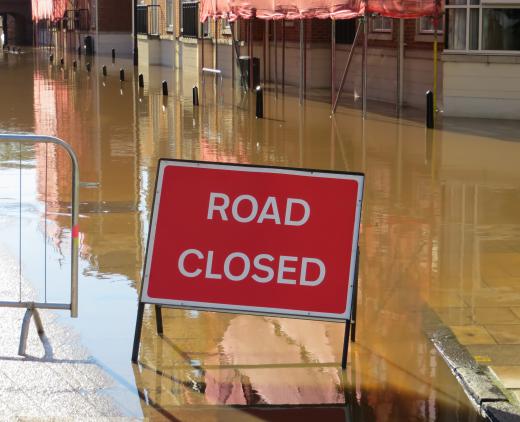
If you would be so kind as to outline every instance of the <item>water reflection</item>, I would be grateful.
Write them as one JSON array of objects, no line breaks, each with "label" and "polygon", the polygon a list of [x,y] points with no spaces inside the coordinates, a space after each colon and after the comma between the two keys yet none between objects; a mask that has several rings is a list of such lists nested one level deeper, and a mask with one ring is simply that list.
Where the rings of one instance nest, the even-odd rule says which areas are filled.
[{"label": "water reflection", "polygon": [[[22,73],[34,82],[11,97],[16,111],[6,101],[0,104],[1,121],[5,129],[56,135],[70,142],[79,156],[82,182],[81,195],[82,268],[80,320],[76,325],[94,356],[118,382],[124,392],[112,392],[129,414],[199,420],[318,418],[349,420],[478,420],[462,391],[422,331],[424,306],[438,308],[468,295],[477,300],[482,275],[498,264],[486,264],[486,249],[495,239],[518,239],[518,231],[496,231],[492,224],[518,225],[518,172],[511,157],[518,156],[520,145],[443,131],[432,134],[416,124],[373,115],[363,123],[357,111],[342,110],[331,120],[327,104],[310,101],[301,109],[296,98],[265,95],[265,120],[255,119],[251,99],[231,90],[229,81],[225,81],[224,106],[214,100],[217,94],[208,79],[201,108],[191,104],[191,87],[198,82],[193,74],[141,67],[146,83],[144,90],[137,87],[129,63],[108,64],[108,77],[97,71],[103,63],[92,61],[92,72],[88,75],[82,62],[75,71],[68,56],[64,68],[49,65],[45,54],[36,52],[14,61],[4,58],[0,65],[12,82]],[[352,347],[347,372],[338,371],[343,333],[342,324],[164,309],[165,337],[156,336],[153,309],[146,311],[140,365],[132,367],[129,362],[134,320],[157,162],[162,157],[356,171],[367,173],[360,247],[361,253],[358,342]],[[33,192],[40,204],[47,198],[48,237],[55,242],[57,251],[67,251],[60,243],[68,223],[69,165],[62,153],[52,148],[37,147],[32,158],[27,158],[37,182]],[[169,82],[170,97],[160,96],[160,80]],[[127,82],[119,83],[118,67],[126,67]],[[33,214],[41,222],[44,215],[41,205]],[[15,150],[4,159],[15,160]],[[34,240],[41,233],[26,234]]]}]

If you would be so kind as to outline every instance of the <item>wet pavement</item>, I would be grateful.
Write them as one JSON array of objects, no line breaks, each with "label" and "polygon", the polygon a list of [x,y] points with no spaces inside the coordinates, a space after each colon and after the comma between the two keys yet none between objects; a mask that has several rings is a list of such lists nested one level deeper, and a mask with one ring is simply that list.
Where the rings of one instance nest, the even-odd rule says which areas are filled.
[{"label": "wet pavement", "polygon": [[[212,82],[207,82],[198,108],[191,105],[191,87],[198,84],[197,75],[155,67],[138,69],[145,76],[145,89],[138,89],[130,62],[91,58],[92,71],[87,73],[83,56],[76,72],[68,55],[64,67],[48,64],[48,51],[28,52],[22,55],[0,55],[0,70],[4,86],[0,108],[1,130],[56,135],[72,144],[79,157],[81,173],[81,208],[80,319],[72,320],[57,312],[48,315],[63,331],[47,333],[50,345],[74,340],[81,343],[87,360],[107,377],[90,394],[102,392],[109,402],[111,415],[189,420],[282,420],[293,419],[475,421],[480,419],[466,395],[423,330],[424,310],[433,308],[479,361],[490,366],[516,394],[520,325],[519,262],[520,147],[514,127],[495,139],[466,122],[453,128],[428,133],[419,122],[371,113],[365,122],[356,109],[343,108],[331,119],[327,103],[310,100],[301,108],[296,97],[266,94],[265,119],[255,120],[251,99],[225,81],[224,104],[219,104]],[[342,324],[164,309],[165,335],[155,336],[155,317],[152,308],[146,310],[139,365],[131,365],[130,356],[157,160],[162,157],[364,172],[367,176],[360,244],[361,255],[357,342],[351,347],[347,371],[339,370],[343,329]],[[19,257],[18,229],[22,230],[22,276],[30,282],[33,295],[50,300],[67,299],[70,185],[67,178],[70,170],[65,155],[51,147],[24,148],[0,146],[0,243],[16,263]],[[9,313],[11,343],[20,335],[16,328],[22,314]],[[168,80],[170,96],[165,99],[160,92],[162,79]],[[22,164],[22,217],[19,213],[20,160]],[[0,351],[0,372],[11,361]],[[119,82],[119,67],[126,67],[126,82]],[[26,415],[21,408],[13,408],[10,415]],[[23,387],[24,374],[12,381]],[[45,269],[43,254],[46,249],[50,260]],[[109,69],[107,78],[100,73],[103,64]],[[41,386],[41,394],[54,394]],[[51,408],[45,415],[58,416]]]}]

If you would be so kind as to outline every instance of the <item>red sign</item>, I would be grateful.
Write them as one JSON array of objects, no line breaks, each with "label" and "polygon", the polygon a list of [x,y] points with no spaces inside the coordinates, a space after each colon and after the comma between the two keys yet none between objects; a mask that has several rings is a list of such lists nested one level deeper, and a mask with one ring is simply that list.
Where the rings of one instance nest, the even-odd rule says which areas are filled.
[{"label": "red sign", "polygon": [[169,160],[160,160],[145,268],[141,302],[187,308],[199,308],[220,311],[283,315],[316,319],[339,320],[349,319],[352,296],[364,177],[360,174],[327,172]]}]

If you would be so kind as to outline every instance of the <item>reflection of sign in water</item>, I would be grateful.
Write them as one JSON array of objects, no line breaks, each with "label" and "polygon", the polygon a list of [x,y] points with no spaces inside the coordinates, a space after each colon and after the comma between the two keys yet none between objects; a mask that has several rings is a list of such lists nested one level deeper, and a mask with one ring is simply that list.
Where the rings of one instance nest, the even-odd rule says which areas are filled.
[{"label": "reflection of sign in water", "polygon": [[[357,246],[364,175],[360,174],[326,172],[264,167],[229,165],[170,160],[160,160],[138,319],[133,359],[137,359],[143,307],[145,303],[175,307],[286,316],[348,322],[352,316]],[[158,306],[158,327],[161,332],[160,310]]]}]

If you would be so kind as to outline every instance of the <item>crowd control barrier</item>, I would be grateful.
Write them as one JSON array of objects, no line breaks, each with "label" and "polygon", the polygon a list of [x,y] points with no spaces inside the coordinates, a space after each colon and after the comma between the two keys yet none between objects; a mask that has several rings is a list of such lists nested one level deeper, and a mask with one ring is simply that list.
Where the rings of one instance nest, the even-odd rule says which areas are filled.
[{"label": "crowd control barrier", "polygon": [[[69,144],[58,138],[48,136],[17,134],[0,134],[0,144],[9,143],[21,144],[54,144],[66,151],[71,159],[71,223],[71,240],[70,301],[66,303],[56,303],[47,301],[47,272],[45,268],[45,298],[44,302],[23,301],[21,293],[18,301],[0,301],[0,307],[19,308],[25,308],[26,312],[23,319],[18,354],[24,356],[26,347],[30,321],[33,316],[39,334],[43,335],[44,329],[38,311],[40,309],[69,310],[72,318],[76,318],[78,314],[78,262],[79,240],[78,214],[79,202],[79,174],[78,161],[76,155]],[[20,199],[19,216],[20,220],[19,239],[21,245],[23,241],[22,237],[22,206],[21,161],[20,163]],[[47,195],[45,195],[45,221],[47,221]],[[45,224],[44,242],[47,242],[47,224]],[[20,293],[21,291],[21,252],[20,254]],[[46,165],[45,181],[47,185],[47,167]],[[47,250],[45,246],[45,260],[47,260]]]}]

